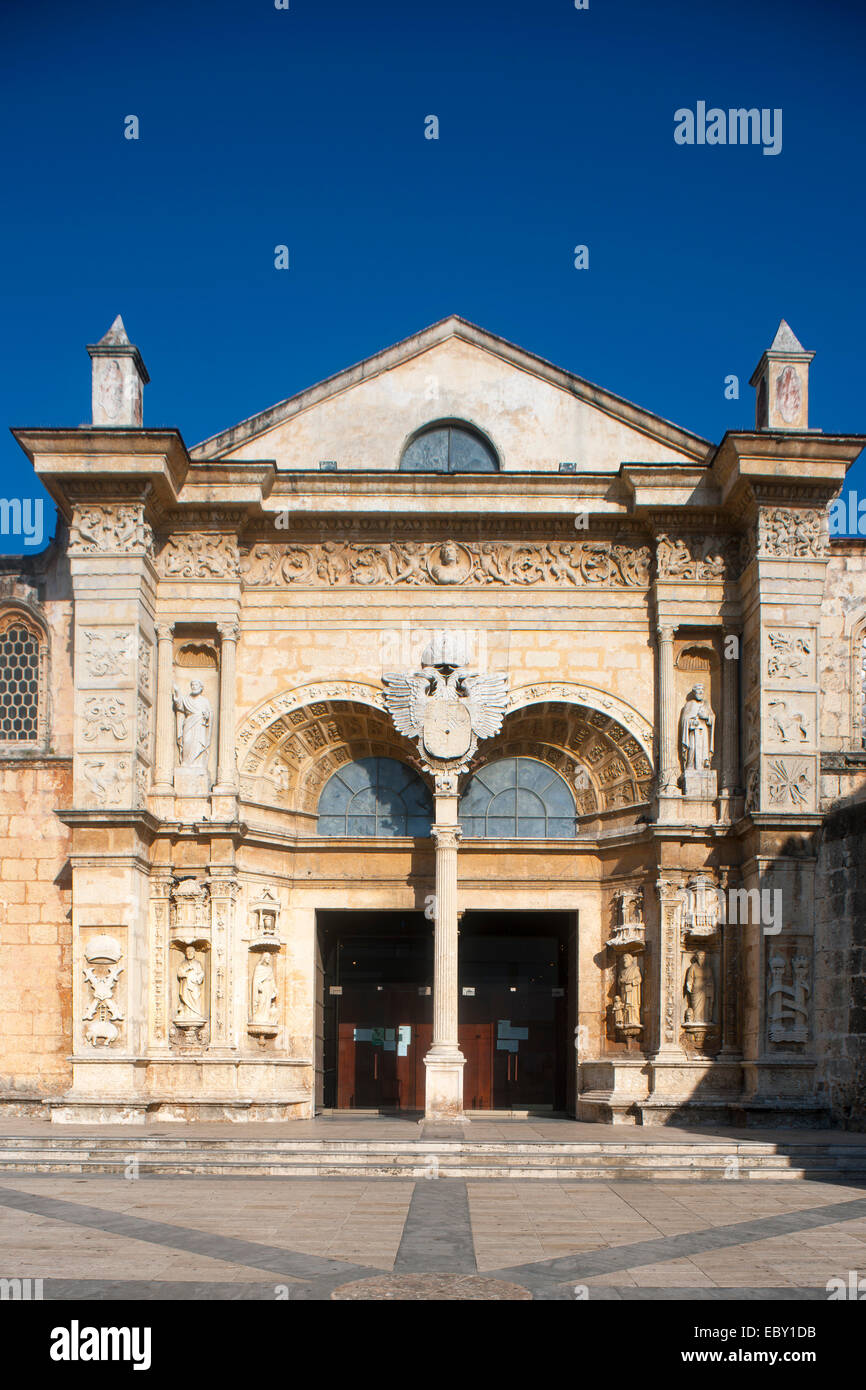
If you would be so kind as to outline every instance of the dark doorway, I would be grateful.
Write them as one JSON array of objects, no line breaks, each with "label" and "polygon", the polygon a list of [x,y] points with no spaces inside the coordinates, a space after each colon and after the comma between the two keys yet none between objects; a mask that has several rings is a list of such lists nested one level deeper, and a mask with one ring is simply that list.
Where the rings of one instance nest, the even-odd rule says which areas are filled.
[{"label": "dark doorway", "polygon": [[[319,946],[323,972],[323,1062],[322,1099],[326,1109],[423,1110],[425,1077],[424,1058],[432,1040],[433,924],[423,913],[326,911],[318,913]],[[536,912],[467,912],[460,921],[459,970],[459,1043],[467,1061],[464,1073],[464,1108],[477,1109],[564,1111],[566,1104],[569,1023],[568,964],[573,914]]]},{"label": "dark doorway", "polygon": [[544,1109],[565,1110],[568,1018],[568,946],[571,914],[546,912],[468,912],[462,917],[460,929],[460,1045],[467,1059],[464,1075],[464,1108],[507,1110]]}]

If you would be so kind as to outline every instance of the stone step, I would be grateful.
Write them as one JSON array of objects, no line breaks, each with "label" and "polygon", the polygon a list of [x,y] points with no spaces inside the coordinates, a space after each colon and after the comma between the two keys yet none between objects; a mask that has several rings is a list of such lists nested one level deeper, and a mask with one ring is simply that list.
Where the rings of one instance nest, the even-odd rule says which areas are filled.
[{"label": "stone step", "polygon": [[0,1141],[0,1172],[126,1173],[131,1158],[137,1159],[137,1172],[151,1175],[278,1176],[420,1176],[434,1169],[440,1176],[622,1179],[626,1177],[700,1179],[729,1177],[732,1157],[736,1159],[738,1177],[777,1179],[834,1176],[866,1180],[866,1146],[738,1142],[622,1143],[516,1143],[404,1141],[230,1140],[72,1136],[9,1136]]}]

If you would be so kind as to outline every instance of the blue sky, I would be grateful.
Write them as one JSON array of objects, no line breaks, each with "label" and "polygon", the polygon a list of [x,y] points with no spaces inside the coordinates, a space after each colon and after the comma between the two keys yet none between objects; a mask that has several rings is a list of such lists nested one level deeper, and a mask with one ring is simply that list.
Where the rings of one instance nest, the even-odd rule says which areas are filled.
[{"label": "blue sky", "polygon": [[[177,426],[189,445],[454,312],[709,438],[753,424],[754,398],[747,380],[783,315],[815,358],[810,421],[827,431],[864,432],[864,72],[866,11],[860,0],[733,0],[706,6],[691,0],[594,0],[580,12],[572,0],[292,1],[286,12],[267,0],[151,0],[139,5],[4,0],[0,22],[0,146],[6,212],[0,220],[0,307],[3,329],[0,417],[5,425],[77,425],[90,419],[88,342],[97,341],[119,311],[150,372],[144,423]],[[673,112],[703,100],[709,106],[783,109],[782,153],[766,157],[760,147],[677,146]],[[0,435],[0,496],[38,496],[27,461],[5,428]],[[289,245],[291,269],[274,269],[275,245]],[[124,140],[124,117],[139,116],[140,140]],[[866,497],[866,463],[860,461],[848,476]],[[439,116],[440,140],[424,139],[425,116]],[[576,244],[589,246],[589,270],[572,265]],[[725,400],[724,378],[740,378],[740,400]],[[0,549],[21,549],[14,537],[0,537]]]}]

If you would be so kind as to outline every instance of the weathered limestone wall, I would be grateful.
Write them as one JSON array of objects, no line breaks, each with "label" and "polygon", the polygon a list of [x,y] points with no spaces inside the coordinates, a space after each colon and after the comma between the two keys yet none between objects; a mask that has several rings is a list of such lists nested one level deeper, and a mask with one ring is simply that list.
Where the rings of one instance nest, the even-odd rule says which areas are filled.
[{"label": "weathered limestone wall", "polygon": [[825,822],[817,875],[816,920],[815,1028],[819,1073],[835,1123],[850,1129],[866,1130],[866,800],[829,813]]},{"label": "weathered limestone wall", "polygon": [[72,960],[71,881],[66,865],[70,833],[55,815],[54,810],[71,804],[72,759],[33,760],[0,767],[0,1016],[0,1099],[30,1094],[53,1095],[65,1090],[72,1077],[67,1057],[72,1047]]}]

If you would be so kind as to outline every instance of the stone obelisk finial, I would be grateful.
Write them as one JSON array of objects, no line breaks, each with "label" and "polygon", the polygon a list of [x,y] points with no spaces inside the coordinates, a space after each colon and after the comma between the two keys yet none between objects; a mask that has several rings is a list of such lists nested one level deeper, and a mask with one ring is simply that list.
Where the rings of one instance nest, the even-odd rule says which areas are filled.
[{"label": "stone obelisk finial", "polygon": [[142,403],[143,387],[150,379],[137,347],[130,342],[119,314],[100,342],[86,347],[92,362],[92,422],[94,426],[140,428],[142,424]]}]

